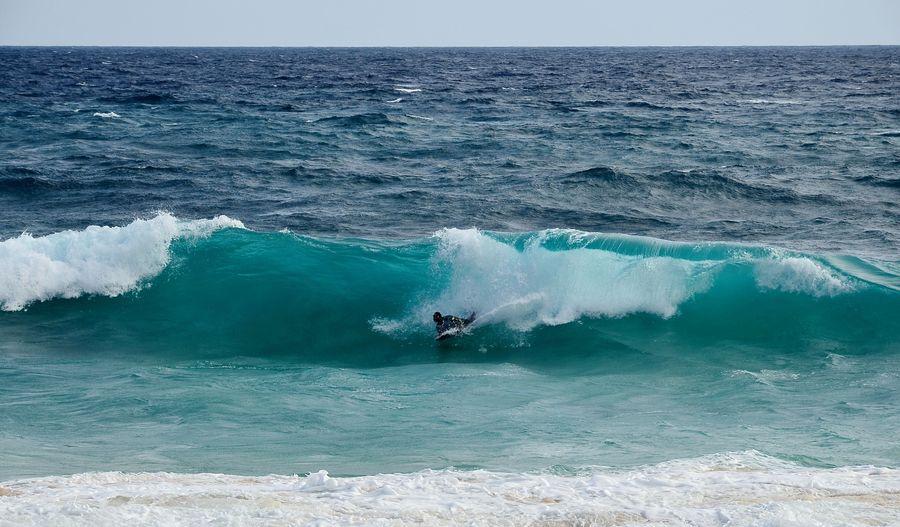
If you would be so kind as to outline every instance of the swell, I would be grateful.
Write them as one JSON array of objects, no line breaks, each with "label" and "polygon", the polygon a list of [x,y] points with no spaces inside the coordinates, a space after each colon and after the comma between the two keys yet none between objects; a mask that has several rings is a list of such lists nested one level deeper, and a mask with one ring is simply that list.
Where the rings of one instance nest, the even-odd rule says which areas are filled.
[{"label": "swell", "polygon": [[[608,191],[631,192],[643,190],[659,190],[682,198],[687,195],[713,196],[725,199],[735,199],[750,200],[757,202],[774,202],[791,204],[812,203],[823,205],[832,205],[840,203],[840,199],[833,196],[822,194],[804,194],[792,189],[744,181],[715,170],[671,170],[656,174],[631,173],[605,166],[597,166],[563,175],[558,178],[562,184],[601,189]],[[874,180],[861,178],[856,181],[887,186],[891,185],[890,180]]]},{"label": "swell", "polygon": [[473,230],[444,229],[430,238],[402,241],[326,240],[284,232],[253,232],[227,217],[183,222],[167,213],[121,227],[95,227],[37,237],[26,234],[0,242],[0,327],[20,343],[59,348],[90,346],[189,354],[286,354],[310,361],[377,365],[432,359],[432,339],[431,312],[480,313],[472,335],[452,344],[459,357],[505,359],[524,345],[534,361],[597,349],[626,351],[665,337],[686,350],[699,343],[742,341],[757,344],[827,342],[858,352],[896,350],[900,316],[900,284],[896,262],[870,262],[849,256],[801,254],[769,247],[715,243],[679,243],[649,238],[559,230],[524,233],[490,233]]}]

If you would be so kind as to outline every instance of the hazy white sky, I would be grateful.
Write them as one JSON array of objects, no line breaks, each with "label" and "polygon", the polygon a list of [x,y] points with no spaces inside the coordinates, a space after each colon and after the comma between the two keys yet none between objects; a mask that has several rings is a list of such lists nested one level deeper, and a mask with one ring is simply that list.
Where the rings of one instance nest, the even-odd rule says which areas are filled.
[{"label": "hazy white sky", "polygon": [[381,0],[247,0],[0,0],[0,45],[163,45],[186,46],[475,46],[535,45],[776,45],[900,44],[900,0],[682,0],[628,0],[612,1],[562,0]]}]

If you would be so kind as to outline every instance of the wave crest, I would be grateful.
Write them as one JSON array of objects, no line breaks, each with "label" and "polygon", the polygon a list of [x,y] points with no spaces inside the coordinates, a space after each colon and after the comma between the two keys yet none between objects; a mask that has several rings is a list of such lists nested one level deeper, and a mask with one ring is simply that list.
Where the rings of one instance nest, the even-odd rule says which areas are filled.
[{"label": "wave crest", "polygon": [[438,261],[450,265],[450,284],[434,303],[461,312],[477,310],[483,320],[501,321],[512,327],[526,329],[539,325],[558,325],[568,323],[584,316],[618,317],[640,312],[670,317],[676,313],[679,305],[695,294],[708,289],[719,264],[713,261],[691,261],[665,256],[638,256],[582,247],[554,250],[545,245],[546,236],[538,236],[526,241],[521,250],[475,230],[446,229],[436,234],[440,241]]},{"label": "wave crest", "polygon": [[160,273],[169,261],[169,245],[177,238],[195,238],[207,236],[216,230],[229,227],[243,228],[243,223],[224,216],[209,219],[184,222],[167,213],[161,213],[150,219],[138,219],[123,227],[92,226],[80,231],[63,231],[44,236],[35,237],[28,233],[0,242],[0,309],[7,311],[21,310],[31,303],[56,298],[73,298],[86,294],[116,296],[135,288],[143,281]]}]

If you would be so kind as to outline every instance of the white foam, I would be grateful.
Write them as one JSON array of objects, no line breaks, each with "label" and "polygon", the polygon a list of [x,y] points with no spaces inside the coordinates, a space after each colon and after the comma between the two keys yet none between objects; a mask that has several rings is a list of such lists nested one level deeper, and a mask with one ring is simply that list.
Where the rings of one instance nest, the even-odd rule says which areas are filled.
[{"label": "white foam", "polygon": [[138,219],[123,227],[90,226],[80,231],[64,231],[44,236],[35,237],[27,233],[0,242],[0,310],[13,311],[22,309],[31,303],[56,298],[73,298],[86,294],[115,296],[138,287],[141,282],[158,274],[169,261],[169,246],[174,239],[204,237],[219,229],[230,227],[243,228],[242,222],[223,216],[205,220],[181,221],[168,213],[162,213],[151,219]]},{"label": "white foam", "polygon": [[783,371],[763,369],[762,371],[756,372],[745,370],[734,370],[730,373],[732,377],[737,377],[746,376],[752,378],[755,382],[766,385],[771,386],[778,382],[793,381],[800,378],[799,374]]},{"label": "white foam", "polygon": [[381,317],[376,317],[369,320],[369,325],[374,330],[386,334],[399,334],[405,329],[406,325],[403,320],[394,320]]},{"label": "white foam", "polygon": [[404,93],[415,93],[423,91],[419,88],[405,87],[399,86],[395,86],[393,90]]},{"label": "white foam", "polygon": [[400,103],[403,99],[398,97],[398,98],[391,100],[385,102],[388,103],[392,103],[390,104],[396,103]]},{"label": "white foam", "polygon": [[436,234],[442,244],[437,262],[452,264],[450,286],[435,301],[422,306],[416,318],[429,320],[433,305],[439,305],[451,312],[466,313],[470,310],[478,311],[481,322],[501,321],[517,329],[527,329],[539,324],[556,325],[571,322],[583,316],[618,317],[640,312],[670,317],[677,313],[679,305],[697,293],[707,290],[719,267],[719,262],[683,260],[669,257],[630,256],[604,250],[581,248],[555,251],[542,246],[538,237],[520,250],[475,230],[445,229]]},{"label": "white foam", "polygon": [[114,112],[96,112],[92,115],[96,117],[107,118],[119,118],[122,117],[118,114]]},{"label": "white foam", "polygon": [[763,99],[759,98],[757,99],[753,99],[741,100],[740,102],[751,104],[760,105],[772,104],[777,105],[795,105],[802,104],[802,102],[797,100],[785,99]]},{"label": "white foam", "polygon": [[806,468],[751,452],[707,456],[691,460],[676,461],[625,471],[596,469],[579,476],[444,470],[356,477],[333,477],[323,470],[306,476],[249,477],[214,474],[141,473],[92,473],[0,483],[0,523],[8,525],[90,525],[94,527],[127,525],[170,526],[209,525],[480,525],[503,526],[540,525],[680,525],[708,526],[804,525],[897,525],[900,518],[900,470],[874,467]]},{"label": "white foam", "polygon": [[754,271],[757,284],[762,288],[808,294],[819,297],[826,296],[834,296],[841,293],[852,291],[854,287],[852,283],[844,279],[829,269],[809,258],[801,257],[788,257],[774,259],[758,260],[754,265]]}]

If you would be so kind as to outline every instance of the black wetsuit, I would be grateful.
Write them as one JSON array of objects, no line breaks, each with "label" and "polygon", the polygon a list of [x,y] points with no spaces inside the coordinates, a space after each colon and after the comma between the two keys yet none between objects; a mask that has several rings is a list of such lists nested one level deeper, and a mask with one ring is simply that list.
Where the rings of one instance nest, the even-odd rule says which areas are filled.
[{"label": "black wetsuit", "polygon": [[441,324],[436,325],[437,333],[440,335],[452,329],[462,329],[473,321],[475,317],[475,313],[473,313],[466,319],[462,319],[458,317],[450,315],[443,316]]}]

